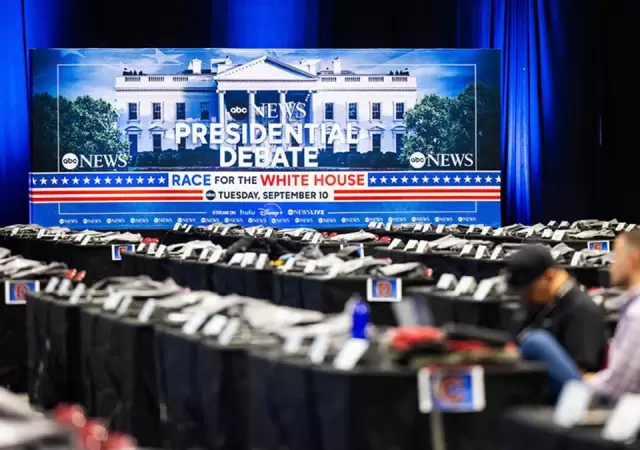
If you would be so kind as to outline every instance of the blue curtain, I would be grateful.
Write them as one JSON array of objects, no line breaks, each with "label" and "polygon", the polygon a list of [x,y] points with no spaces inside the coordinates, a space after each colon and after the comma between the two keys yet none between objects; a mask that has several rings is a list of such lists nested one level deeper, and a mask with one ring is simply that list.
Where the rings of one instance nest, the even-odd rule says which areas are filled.
[{"label": "blue curtain", "polygon": [[214,45],[221,47],[236,48],[272,48],[276,49],[299,48],[317,48],[320,34],[319,26],[320,8],[320,0],[213,0],[213,17],[212,32]]},{"label": "blue curtain", "polygon": [[584,14],[583,2],[548,0],[466,0],[458,2],[458,46],[465,48],[497,48],[502,50],[502,163],[505,195],[503,205],[505,223],[540,221],[549,216],[556,218],[567,218],[567,203],[563,212],[560,204],[576,194],[575,164],[571,167],[573,157],[580,142],[596,125],[590,116],[593,109],[580,105],[572,95],[583,96],[578,92],[584,85],[584,76],[578,68],[586,73],[594,68],[585,67],[578,46],[583,46]]},{"label": "blue curtain", "polygon": [[27,174],[29,165],[29,125],[27,83],[27,53],[25,45],[25,32],[22,0],[4,0],[0,17],[0,52],[3,56],[4,66],[0,74],[0,135],[0,226],[12,223],[28,223],[28,178]]},{"label": "blue curtain", "polygon": [[3,58],[4,67],[0,74],[0,153],[0,226],[15,223],[27,223],[29,219],[28,206],[28,177],[30,152],[29,115],[29,78],[28,74],[29,56],[29,49],[37,47],[57,47],[65,44],[65,34],[69,29],[65,26],[66,13],[64,0],[3,0],[0,18],[0,53]]}]

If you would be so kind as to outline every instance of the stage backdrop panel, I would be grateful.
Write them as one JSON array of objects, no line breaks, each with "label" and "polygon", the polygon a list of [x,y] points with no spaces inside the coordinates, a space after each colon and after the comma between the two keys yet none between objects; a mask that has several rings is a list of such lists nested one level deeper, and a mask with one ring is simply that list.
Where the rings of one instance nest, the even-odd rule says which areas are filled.
[{"label": "stage backdrop panel", "polygon": [[365,227],[370,221],[460,223],[495,225],[500,224],[500,67],[498,50],[419,50],[124,49],[41,49],[32,51],[32,172],[30,178],[31,221],[46,226],[62,225],[74,228],[168,228],[179,222],[187,224],[230,223],[284,227]]}]

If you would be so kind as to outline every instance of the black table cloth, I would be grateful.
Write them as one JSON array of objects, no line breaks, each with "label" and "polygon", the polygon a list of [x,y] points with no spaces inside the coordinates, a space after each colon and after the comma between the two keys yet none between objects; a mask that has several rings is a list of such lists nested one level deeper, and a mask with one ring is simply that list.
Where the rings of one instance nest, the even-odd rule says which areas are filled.
[{"label": "black table cloth", "polygon": [[504,450],[620,450],[639,449],[640,445],[638,441],[631,443],[616,443],[601,438],[602,426],[577,426],[571,429],[562,428],[553,423],[553,408],[533,408],[529,406],[520,406],[508,412],[505,416],[502,430],[504,445]]},{"label": "black table cloth", "polygon": [[27,312],[27,338],[29,350],[28,370],[29,394],[32,403],[44,409],[51,409],[60,403],[75,403],[84,404],[80,351],[80,305],[69,303],[68,299],[58,299],[48,294],[28,295]]},{"label": "black table cloth", "polygon": [[320,421],[318,415],[318,408],[313,385],[312,366],[302,358],[282,356],[280,349],[251,350],[249,356],[249,383],[251,392],[252,406],[250,415],[251,449],[289,449],[322,450]]},{"label": "black table cloth", "polygon": [[[290,277],[294,280],[299,277],[300,281],[300,302],[303,308],[322,312],[328,314],[342,312],[348,300],[355,294],[359,295],[362,299],[367,299],[367,281],[370,277],[363,276],[339,277],[329,279],[313,276],[295,276]],[[390,302],[370,302],[370,320],[372,324],[393,326],[397,324]],[[402,280],[403,292],[415,286],[425,286],[434,284],[432,279],[406,278]]]},{"label": "black table cloth", "polygon": [[[358,368],[351,371],[338,371],[327,365],[316,367],[300,358],[281,358],[274,352],[250,352],[250,375],[254,405],[251,421],[252,448],[266,449],[359,450],[420,450],[432,447],[429,416],[418,411],[417,376],[411,371]],[[518,363],[514,365],[485,367],[485,379],[487,406],[483,412],[443,415],[448,450],[493,450],[499,447],[500,438],[497,431],[505,410],[511,406],[525,403],[540,404],[545,400],[543,392],[546,384],[546,370],[538,364]]]},{"label": "black table cloth", "polygon": [[[461,257],[456,253],[452,252],[432,253],[426,253],[406,252],[402,250],[389,250],[385,248],[379,248],[374,251],[375,257],[390,258],[394,263],[413,262],[420,262],[433,270],[433,275],[436,279],[445,273],[450,273],[459,278],[463,276],[472,276],[478,280],[498,276],[506,265],[504,260],[477,259],[472,257]],[[581,284],[590,287],[609,286],[608,270],[597,267],[562,266]]]},{"label": "black table cloth", "polygon": [[498,330],[512,330],[514,323],[514,315],[518,310],[521,301],[516,297],[509,297],[505,300],[489,297],[482,301],[474,300],[470,295],[448,296],[443,292],[429,286],[425,287],[415,287],[407,289],[407,294],[412,296],[416,301],[425,302],[432,314],[434,321],[434,325],[439,327],[447,323],[460,323]]},{"label": "black table cloth", "polygon": [[28,282],[15,281],[7,278],[0,278],[0,386],[15,392],[28,392],[28,368],[27,360],[28,356],[27,341],[27,318],[25,301],[26,290],[34,286],[34,281]]},{"label": "black table cloth", "polygon": [[215,287],[213,277],[214,268],[212,264],[195,260],[186,260],[163,258],[158,258],[152,255],[129,252],[122,254],[121,269],[122,276],[136,276],[145,275],[157,281],[163,281],[170,277],[179,285],[195,290],[206,290],[215,291]]},{"label": "black table cloth", "polygon": [[83,246],[73,242],[30,239],[4,236],[5,242],[11,242],[7,248],[12,247],[12,253],[23,256],[24,258],[47,262],[60,262],[65,264],[71,269],[87,271],[83,282],[91,284],[104,278],[121,275],[121,261],[112,261],[112,245],[90,245]]},{"label": "black table cloth", "polygon": [[85,388],[84,396],[89,415],[105,419],[109,422],[111,429],[133,436],[140,445],[158,447],[162,442],[160,408],[158,398],[158,387],[154,347],[154,330],[152,325],[138,322],[134,317],[118,317],[97,307],[88,306],[81,309],[80,315],[82,372]]},{"label": "black table cloth", "polygon": [[166,325],[158,325],[156,333],[156,348],[161,407],[166,413],[166,444],[171,448],[181,449],[194,448],[205,448],[217,450],[248,450],[250,432],[248,428],[250,411],[255,399],[251,397],[250,389],[247,383],[247,357],[246,346],[241,344],[219,345],[216,340],[198,335],[186,335],[179,329]]}]

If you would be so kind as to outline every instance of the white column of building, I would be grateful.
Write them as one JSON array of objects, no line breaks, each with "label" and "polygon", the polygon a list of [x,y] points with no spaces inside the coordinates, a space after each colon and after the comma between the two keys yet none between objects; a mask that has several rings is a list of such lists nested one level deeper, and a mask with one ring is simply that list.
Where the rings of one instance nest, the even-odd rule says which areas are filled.
[{"label": "white column of building", "polygon": [[[246,92],[248,92],[248,118],[249,130],[251,126],[251,125],[255,123],[255,99],[256,91],[252,90]],[[253,145],[253,142],[250,142],[251,145]]]},{"label": "white column of building", "polygon": [[248,113],[249,120],[249,124],[251,124],[255,123],[255,99],[256,91],[252,90],[248,91],[248,96],[249,100],[248,105],[249,110]]},{"label": "white column of building", "polygon": [[287,91],[283,90],[279,90],[279,96],[280,118],[280,123],[284,125],[287,121],[286,110],[286,97]]},{"label": "white column of building", "polygon": [[218,120],[222,127],[223,131],[223,140],[226,141],[226,114],[225,95],[226,91],[222,90],[217,90],[218,98],[218,116],[219,114]]},{"label": "white column of building", "polygon": [[[286,98],[287,90],[279,90],[279,113],[280,123],[284,125],[287,122],[286,105]],[[284,149],[289,147],[289,143],[286,142],[282,145]],[[284,126],[283,127],[283,134],[284,132]]]},{"label": "white column of building", "polygon": [[[309,91],[308,95],[307,108],[307,113],[306,124],[310,124],[314,123],[314,96],[317,91]],[[307,138],[307,145],[311,145],[311,135],[314,134],[314,140],[317,133],[309,131],[307,133],[308,137]],[[317,146],[317,141],[313,140],[313,146]]]}]

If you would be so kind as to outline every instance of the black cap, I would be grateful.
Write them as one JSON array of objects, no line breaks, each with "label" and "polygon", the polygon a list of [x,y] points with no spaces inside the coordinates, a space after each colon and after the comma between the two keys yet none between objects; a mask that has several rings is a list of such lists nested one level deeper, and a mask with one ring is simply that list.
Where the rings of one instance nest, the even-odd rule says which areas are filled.
[{"label": "black cap", "polygon": [[540,245],[530,245],[524,247],[520,250],[508,258],[506,262],[506,273],[509,286],[514,289],[519,290],[526,290],[547,270],[557,266],[556,262],[548,249]]}]

